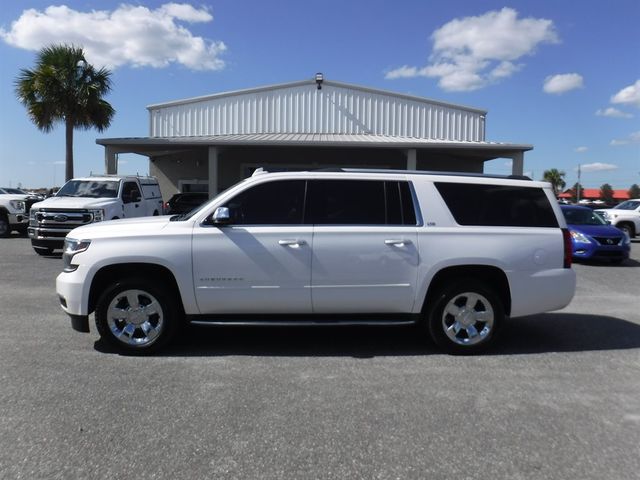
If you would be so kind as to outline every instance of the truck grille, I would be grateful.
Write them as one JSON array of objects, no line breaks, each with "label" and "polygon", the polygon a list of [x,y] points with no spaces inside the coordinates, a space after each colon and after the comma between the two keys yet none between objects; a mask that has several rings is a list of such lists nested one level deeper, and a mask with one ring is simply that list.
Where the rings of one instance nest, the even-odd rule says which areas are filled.
[{"label": "truck grille", "polygon": [[68,210],[58,209],[54,210],[48,209],[45,209],[35,212],[35,222],[32,221],[31,226],[39,227],[41,232],[47,232],[49,236],[57,236],[53,234],[55,231],[66,232],[60,236],[64,237],[65,234],[72,229],[93,222],[93,214],[86,210]]}]

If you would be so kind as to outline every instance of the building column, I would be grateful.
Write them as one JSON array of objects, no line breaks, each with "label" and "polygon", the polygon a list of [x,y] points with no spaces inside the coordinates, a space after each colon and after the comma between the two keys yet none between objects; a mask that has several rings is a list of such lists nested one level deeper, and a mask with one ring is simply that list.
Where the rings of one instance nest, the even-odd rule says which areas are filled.
[{"label": "building column", "polygon": [[407,151],[406,149],[407,164],[406,169],[409,170],[417,170],[417,150],[415,149],[408,149]]},{"label": "building column", "polygon": [[522,176],[524,172],[524,152],[520,151],[511,155],[512,161],[512,175],[518,175]]},{"label": "building column", "polygon": [[117,174],[118,165],[117,164],[117,156],[115,147],[105,146],[105,174]]},{"label": "building column", "polygon": [[218,162],[218,151],[217,147],[211,146],[208,149],[208,185],[209,197],[210,199],[217,195],[218,191]]}]

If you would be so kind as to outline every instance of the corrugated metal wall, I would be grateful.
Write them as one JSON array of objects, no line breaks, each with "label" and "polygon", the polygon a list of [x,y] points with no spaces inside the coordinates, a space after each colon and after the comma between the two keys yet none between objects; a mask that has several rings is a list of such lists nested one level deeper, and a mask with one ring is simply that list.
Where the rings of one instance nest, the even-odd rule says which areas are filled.
[{"label": "corrugated metal wall", "polygon": [[150,107],[151,137],[171,137],[268,133],[302,133],[367,134],[464,142],[485,141],[485,119],[483,113],[438,104],[370,92],[327,85],[318,91],[314,84],[226,96],[167,106]]}]

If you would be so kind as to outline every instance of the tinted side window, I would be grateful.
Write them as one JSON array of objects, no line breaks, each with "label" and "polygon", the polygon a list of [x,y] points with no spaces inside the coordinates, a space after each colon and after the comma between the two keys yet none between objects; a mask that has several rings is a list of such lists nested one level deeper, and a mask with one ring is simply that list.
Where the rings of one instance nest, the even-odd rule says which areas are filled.
[{"label": "tinted side window", "polygon": [[301,180],[293,181],[277,181],[265,183],[252,187],[229,200],[224,206],[229,208],[231,224],[257,225],[272,224],[278,225],[283,224],[302,224],[306,181]]},{"label": "tinted side window", "polygon": [[137,184],[134,182],[125,182],[123,186],[123,190],[122,197],[124,203],[134,202],[133,201],[138,198],[141,198],[141,194]]},{"label": "tinted side window", "polygon": [[461,225],[488,226],[552,227],[558,227],[558,223],[552,208],[543,190],[538,188],[477,184],[464,184],[436,182],[435,185],[449,208],[457,223]]},{"label": "tinted side window", "polygon": [[408,182],[402,181],[385,181],[386,212],[386,224],[391,225],[416,225],[416,220],[415,209],[412,196]]},{"label": "tinted side window", "polygon": [[308,182],[308,201],[309,223],[331,225],[385,225],[385,186],[383,181],[354,180],[314,180]]}]

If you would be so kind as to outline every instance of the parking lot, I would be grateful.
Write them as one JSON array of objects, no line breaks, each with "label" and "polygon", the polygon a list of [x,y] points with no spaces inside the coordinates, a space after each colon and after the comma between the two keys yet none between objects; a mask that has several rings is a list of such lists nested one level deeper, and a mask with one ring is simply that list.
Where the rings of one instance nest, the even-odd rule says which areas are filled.
[{"label": "parking lot", "polygon": [[60,257],[40,257],[32,251],[28,239],[15,236],[0,242],[0,479],[181,479],[217,478],[302,479],[306,478],[425,479],[638,479],[640,463],[640,238],[632,244],[632,258],[620,266],[575,264],[579,284],[572,304],[562,311],[513,320],[505,326],[499,346],[480,358],[441,355],[417,328],[188,328],[164,354],[150,357],[121,356],[108,350],[99,340],[94,328],[90,334],[74,333],[56,298],[54,281],[62,267]]}]

